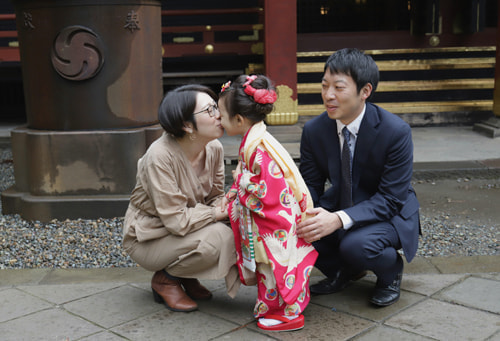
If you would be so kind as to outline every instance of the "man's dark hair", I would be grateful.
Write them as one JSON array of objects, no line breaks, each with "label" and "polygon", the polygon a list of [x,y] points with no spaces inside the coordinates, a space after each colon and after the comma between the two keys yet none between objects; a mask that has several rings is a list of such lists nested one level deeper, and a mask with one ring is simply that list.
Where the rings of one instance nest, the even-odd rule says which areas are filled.
[{"label": "man's dark hair", "polygon": [[328,71],[335,74],[342,73],[352,77],[357,87],[358,94],[364,86],[369,82],[372,86],[372,91],[370,96],[367,100],[371,99],[377,87],[379,79],[379,72],[378,67],[372,57],[363,53],[359,50],[354,48],[347,48],[336,51],[327,60],[324,67],[324,72]]}]

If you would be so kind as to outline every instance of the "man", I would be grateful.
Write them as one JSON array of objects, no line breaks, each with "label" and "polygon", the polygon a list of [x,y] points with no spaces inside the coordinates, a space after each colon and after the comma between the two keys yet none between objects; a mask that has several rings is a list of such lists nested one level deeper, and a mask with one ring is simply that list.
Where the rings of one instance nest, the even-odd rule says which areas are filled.
[{"label": "man", "polygon": [[403,266],[403,261],[398,251],[402,248],[407,261],[411,261],[416,254],[420,229],[419,204],[411,184],[413,164],[413,147],[410,126],[395,115],[368,102],[377,87],[379,76],[378,68],[373,59],[356,49],[342,49],[331,55],[326,62],[322,82],[322,96],[326,111],[306,123],[302,132],[300,170],[310,191],[315,207],[308,212],[312,217],[298,225],[298,235],[313,244],[319,253],[315,266],[328,277],[310,288],[312,294],[329,294],[342,290],[358,275],[366,270],[372,270],[378,278],[370,302],[378,306],[388,306],[399,300]]}]

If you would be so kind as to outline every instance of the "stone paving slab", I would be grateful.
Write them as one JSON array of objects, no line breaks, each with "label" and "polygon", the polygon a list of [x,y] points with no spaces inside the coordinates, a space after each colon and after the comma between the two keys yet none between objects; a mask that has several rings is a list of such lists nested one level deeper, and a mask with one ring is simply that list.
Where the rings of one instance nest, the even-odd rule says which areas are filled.
[{"label": "stone paving slab", "polygon": [[402,341],[400,340],[409,341],[425,341],[436,340],[424,336],[418,335],[405,331],[385,326],[379,326],[372,329],[366,333],[360,336],[353,339],[353,340],[358,341],[372,341],[376,340],[393,341]]},{"label": "stone paving slab", "polygon": [[2,341],[39,340],[50,340],[57,341],[74,340],[101,331],[101,328],[83,319],[69,313],[63,309],[51,308],[51,309],[39,311],[35,313],[24,316],[20,318],[11,320],[4,323],[0,324],[0,333]]},{"label": "stone paving slab", "polygon": [[500,316],[453,304],[430,299],[424,301],[389,319],[386,323],[387,325],[420,335],[437,339],[438,340],[484,340],[498,332],[500,325]]},{"label": "stone paving slab", "polygon": [[245,325],[254,322],[253,313],[254,307],[256,303],[257,294],[257,290],[256,286],[241,286],[235,298],[233,299],[228,296],[224,290],[213,292],[213,299],[209,301],[202,301],[198,302],[199,310],[206,313],[241,325]]},{"label": "stone paving slab", "polygon": [[467,276],[463,274],[438,274],[440,275],[432,274],[409,274],[403,276],[403,279],[401,288],[404,290],[414,292],[423,295],[429,296],[434,294],[444,289],[461,280]]},{"label": "stone paving slab", "polygon": [[399,300],[395,303],[382,309],[375,307],[368,302],[373,292],[374,284],[366,280],[360,280],[355,282],[341,292],[329,295],[313,296],[311,302],[337,311],[355,315],[371,321],[380,322],[412,305],[426,298],[421,295],[409,292],[403,291]]},{"label": "stone paving slab", "polygon": [[111,332],[107,331],[102,331],[104,332],[99,332],[83,338],[78,341],[124,341],[124,338],[121,337]]},{"label": "stone paving slab", "polygon": [[51,304],[41,299],[36,298],[20,290],[13,288],[13,289],[0,290],[0,322],[3,322],[11,320],[42,310],[52,308]]},{"label": "stone paving slab", "polygon": [[32,295],[58,305],[60,305],[86,297],[115,288],[118,285],[114,283],[84,283],[80,284],[67,284],[28,286],[19,286],[18,288]]},{"label": "stone paving slab", "polygon": [[500,315],[500,282],[482,278],[470,277],[458,283],[435,296],[440,299],[463,305],[495,313]]},{"label": "stone paving slab", "polygon": [[152,304],[152,298],[150,292],[130,286],[122,286],[65,304],[64,308],[70,312],[105,328],[110,328],[136,319],[149,314],[164,310],[166,308],[159,304]]},{"label": "stone paving slab", "polygon": [[[407,291],[430,297],[440,291],[445,289],[462,280],[470,276],[466,274],[408,274],[404,273],[402,280],[401,289]],[[370,274],[363,278],[363,281],[372,283],[372,287],[376,284],[376,275]]]},{"label": "stone paving slab", "polygon": [[207,340],[230,332],[238,327],[238,325],[199,311],[192,312],[188,314],[172,312],[166,309],[163,309],[153,314],[143,316],[120,326],[113,328],[112,331],[132,340]]},{"label": "stone paving slab", "polygon": [[279,338],[272,338],[266,335],[261,334],[252,330],[246,329],[238,329],[222,336],[213,339],[213,341],[231,340],[232,341],[236,340],[241,341],[264,341],[279,340]]}]

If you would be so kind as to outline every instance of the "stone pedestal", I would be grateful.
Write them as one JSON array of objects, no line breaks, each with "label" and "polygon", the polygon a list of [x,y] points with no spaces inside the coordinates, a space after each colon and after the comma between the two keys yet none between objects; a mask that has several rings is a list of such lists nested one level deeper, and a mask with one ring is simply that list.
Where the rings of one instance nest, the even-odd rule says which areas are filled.
[{"label": "stone pedestal", "polygon": [[11,136],[14,165],[15,185],[2,193],[2,214],[20,214],[24,219],[44,221],[83,218],[91,219],[123,216],[126,210],[130,194],[135,184],[135,180],[137,160],[143,155],[150,143],[160,136],[163,130],[159,125],[132,129],[69,132],[43,131],[20,127],[13,130]]}]

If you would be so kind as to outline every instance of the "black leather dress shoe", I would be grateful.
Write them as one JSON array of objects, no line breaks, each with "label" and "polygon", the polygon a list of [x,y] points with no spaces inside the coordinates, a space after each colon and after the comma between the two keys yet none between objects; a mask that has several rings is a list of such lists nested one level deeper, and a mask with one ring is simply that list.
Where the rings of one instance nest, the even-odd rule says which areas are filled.
[{"label": "black leather dress shoe", "polygon": [[402,275],[403,271],[401,270],[397,275],[393,282],[389,285],[384,287],[382,286],[376,286],[374,293],[370,300],[371,303],[377,306],[381,307],[385,307],[390,305],[394,303],[399,300],[400,294],[400,288],[402,279]]},{"label": "black leather dress shoe", "polygon": [[350,277],[343,271],[341,270],[336,273],[334,278],[326,278],[322,280],[316,284],[310,286],[310,291],[312,294],[316,294],[320,295],[336,293],[344,289],[348,285],[350,281]]}]

